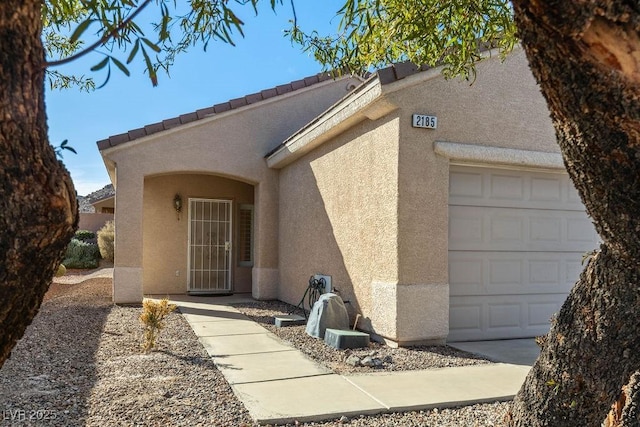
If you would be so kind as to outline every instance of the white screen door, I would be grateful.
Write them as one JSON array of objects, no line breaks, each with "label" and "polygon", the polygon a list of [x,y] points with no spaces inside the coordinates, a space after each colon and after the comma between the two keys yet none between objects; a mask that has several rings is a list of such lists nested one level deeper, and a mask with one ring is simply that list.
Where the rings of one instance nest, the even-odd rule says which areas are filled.
[{"label": "white screen door", "polygon": [[232,228],[231,201],[226,200],[198,199],[189,199],[189,216],[188,269],[189,273],[188,288],[189,293],[227,293],[231,291],[231,232]]}]

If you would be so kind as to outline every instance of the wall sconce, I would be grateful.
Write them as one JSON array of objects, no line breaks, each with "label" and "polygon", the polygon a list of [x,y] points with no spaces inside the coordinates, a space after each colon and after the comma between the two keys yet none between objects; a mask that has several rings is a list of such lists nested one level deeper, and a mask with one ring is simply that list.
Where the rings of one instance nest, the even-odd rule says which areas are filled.
[{"label": "wall sconce", "polygon": [[178,220],[180,220],[180,215],[182,208],[182,199],[180,195],[177,192],[173,200],[173,204],[175,211],[176,211]]}]

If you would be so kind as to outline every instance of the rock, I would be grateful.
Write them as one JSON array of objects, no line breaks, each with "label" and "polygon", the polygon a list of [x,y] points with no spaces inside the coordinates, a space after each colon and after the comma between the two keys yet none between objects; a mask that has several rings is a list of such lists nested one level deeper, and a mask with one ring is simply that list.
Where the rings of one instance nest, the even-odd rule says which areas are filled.
[{"label": "rock", "polygon": [[349,418],[345,416],[341,416],[339,420],[340,423],[345,423],[349,422]]},{"label": "rock", "polygon": [[376,357],[366,356],[366,357],[362,359],[360,363],[364,366],[370,367],[379,368],[383,366],[383,363],[381,359]]},{"label": "rock", "polygon": [[362,362],[360,358],[356,355],[352,354],[345,360],[345,363],[354,367],[361,366]]},{"label": "rock", "polygon": [[371,367],[375,366],[374,359],[374,358],[370,356],[367,356],[361,360],[361,364],[364,366]]},{"label": "rock", "polygon": [[391,364],[393,363],[393,359],[391,355],[388,355],[383,358],[383,363],[387,364]]}]

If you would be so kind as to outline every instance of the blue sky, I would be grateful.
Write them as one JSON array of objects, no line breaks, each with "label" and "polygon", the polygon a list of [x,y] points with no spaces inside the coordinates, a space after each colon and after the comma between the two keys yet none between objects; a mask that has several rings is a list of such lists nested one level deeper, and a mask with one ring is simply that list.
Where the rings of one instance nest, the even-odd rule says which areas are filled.
[{"label": "blue sky", "polygon": [[[46,98],[50,141],[54,146],[66,139],[78,153],[65,152],[63,160],[70,172],[79,195],[85,195],[102,187],[110,182],[96,145],[96,141],[152,123],[315,74],[321,71],[321,66],[282,35],[292,15],[289,2],[284,1],[275,14],[268,8],[263,7],[256,18],[248,7],[241,16],[245,21],[245,39],[237,38],[235,47],[216,42],[210,44],[206,52],[199,48],[194,48],[188,53],[178,58],[170,76],[159,74],[159,85],[154,89],[140,67],[132,67],[130,78],[114,69],[108,85],[89,94],[75,89],[47,91]],[[317,29],[323,34],[336,29],[339,21],[335,16],[344,0],[325,0],[318,2],[296,1],[296,10],[299,23],[306,31]],[[99,86],[105,76],[105,72],[92,73],[89,69],[103,57],[97,54],[93,54],[57,69],[62,72],[79,75],[92,75]]]}]

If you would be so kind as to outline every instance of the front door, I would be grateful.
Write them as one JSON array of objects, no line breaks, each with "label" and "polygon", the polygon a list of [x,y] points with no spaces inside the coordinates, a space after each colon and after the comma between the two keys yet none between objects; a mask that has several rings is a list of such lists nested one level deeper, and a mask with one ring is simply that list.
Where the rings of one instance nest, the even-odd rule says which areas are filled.
[{"label": "front door", "polygon": [[189,201],[188,282],[188,293],[231,293],[231,252],[232,208],[231,201],[226,200],[202,199],[192,198]]}]

